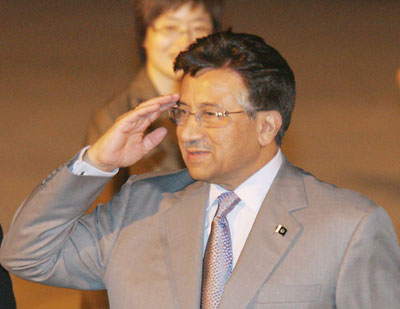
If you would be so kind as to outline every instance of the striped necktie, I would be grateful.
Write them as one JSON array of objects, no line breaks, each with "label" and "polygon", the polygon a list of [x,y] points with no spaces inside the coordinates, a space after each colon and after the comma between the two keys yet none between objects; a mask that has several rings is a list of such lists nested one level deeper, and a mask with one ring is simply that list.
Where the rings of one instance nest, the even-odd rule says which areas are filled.
[{"label": "striped necktie", "polygon": [[203,264],[202,297],[201,300],[201,308],[205,309],[218,308],[219,303],[223,293],[224,287],[232,272],[233,265],[232,263],[233,259],[231,239],[229,225],[226,217],[231,210],[240,202],[240,198],[233,192],[228,192],[221,194],[218,198],[218,208],[216,213],[212,222],[210,235],[207,244],[204,257]]}]

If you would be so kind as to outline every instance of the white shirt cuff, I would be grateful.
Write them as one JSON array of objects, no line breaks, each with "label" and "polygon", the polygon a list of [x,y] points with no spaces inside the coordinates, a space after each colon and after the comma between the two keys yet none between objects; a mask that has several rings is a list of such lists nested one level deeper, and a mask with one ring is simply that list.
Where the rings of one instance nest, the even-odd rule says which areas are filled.
[{"label": "white shirt cuff", "polygon": [[111,172],[106,172],[99,169],[95,167],[84,161],[83,160],[83,156],[87,150],[90,146],[86,146],[86,147],[82,149],[77,160],[74,162],[71,169],[72,173],[77,175],[84,176],[96,176],[111,177],[117,174],[119,170],[118,168],[114,170]]}]

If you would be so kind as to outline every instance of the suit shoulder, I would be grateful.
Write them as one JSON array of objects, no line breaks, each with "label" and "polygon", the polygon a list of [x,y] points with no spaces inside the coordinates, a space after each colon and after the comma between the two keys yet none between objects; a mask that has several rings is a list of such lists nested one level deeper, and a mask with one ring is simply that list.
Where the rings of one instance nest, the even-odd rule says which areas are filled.
[{"label": "suit shoulder", "polygon": [[330,209],[341,210],[348,212],[352,211],[366,213],[373,207],[378,207],[375,203],[367,197],[358,192],[349,189],[341,188],[333,184],[327,183],[318,179],[311,174],[307,173],[304,176],[304,182],[306,194],[310,204],[318,204]]}]

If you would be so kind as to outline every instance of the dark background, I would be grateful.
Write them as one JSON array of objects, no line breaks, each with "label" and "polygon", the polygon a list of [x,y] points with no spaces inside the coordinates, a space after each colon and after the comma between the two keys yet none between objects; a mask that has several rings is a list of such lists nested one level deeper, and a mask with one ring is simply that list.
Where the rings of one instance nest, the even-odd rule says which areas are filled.
[{"label": "dark background", "polygon": [[[359,191],[383,206],[391,216],[397,232],[400,236],[400,116],[400,87],[396,83],[396,72],[400,67],[399,35],[400,31],[400,2],[396,0],[313,1],[309,0],[227,0],[224,21],[225,27],[233,26],[233,30],[258,34],[283,54],[296,74],[298,97],[292,123],[282,147],[290,160],[308,170],[323,180]],[[138,66],[133,27],[131,0],[41,0],[0,0],[0,171],[0,221],[6,232],[17,207],[36,184],[56,167],[74,155],[81,147],[89,117],[96,109],[126,87]],[[52,288],[27,282],[13,277],[15,291],[19,308],[79,308],[80,291]]]}]

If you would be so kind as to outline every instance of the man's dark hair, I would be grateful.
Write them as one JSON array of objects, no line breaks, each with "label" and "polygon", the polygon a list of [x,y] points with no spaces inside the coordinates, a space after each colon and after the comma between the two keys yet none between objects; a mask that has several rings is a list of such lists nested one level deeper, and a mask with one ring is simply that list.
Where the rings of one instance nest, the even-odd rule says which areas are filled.
[{"label": "man's dark hair", "polygon": [[286,61],[277,50],[266,44],[262,38],[255,35],[239,33],[234,33],[229,31],[212,34],[204,38],[200,38],[194,43],[190,45],[186,51],[180,53],[176,59],[174,66],[175,71],[183,70],[184,75],[189,74],[193,77],[200,70],[208,68],[229,68],[236,72],[240,75],[248,90],[250,108],[244,106],[249,115],[253,117],[258,110],[276,110],[282,115],[282,126],[275,139],[277,144],[281,145],[283,137],[289,126],[292,112],[294,108],[295,98],[295,78],[291,69]]},{"label": "man's dark hair", "polygon": [[217,31],[221,30],[221,23],[223,4],[223,0],[134,0],[134,15],[137,45],[139,49],[139,53],[142,61],[145,62],[146,58],[145,49],[144,51],[143,44],[147,30],[158,17],[165,12],[172,9],[172,10],[177,9],[182,5],[187,3],[191,3],[193,7],[198,5],[202,5],[211,18],[213,26],[213,30]]}]

